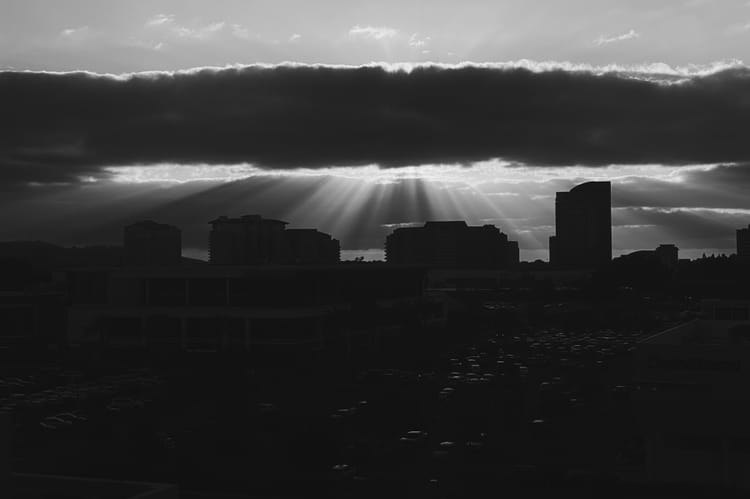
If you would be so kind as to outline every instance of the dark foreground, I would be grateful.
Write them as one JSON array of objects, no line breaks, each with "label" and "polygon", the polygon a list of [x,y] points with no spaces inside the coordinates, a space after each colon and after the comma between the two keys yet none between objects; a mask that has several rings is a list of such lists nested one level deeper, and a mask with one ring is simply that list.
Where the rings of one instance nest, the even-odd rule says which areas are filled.
[{"label": "dark foreground", "polygon": [[37,363],[6,362],[0,384],[4,405],[14,408],[13,470],[19,472],[177,483],[183,497],[497,497],[499,493],[529,498],[574,494],[579,497],[707,497],[717,492],[691,487],[646,485],[642,432],[632,410],[633,395],[646,388],[632,383],[631,360],[633,345],[650,331],[535,329],[510,333],[491,331],[474,335],[469,342],[441,341],[428,348],[410,348],[388,358],[359,359],[356,370],[321,354],[264,352],[251,359],[196,352],[174,355],[132,352]]}]

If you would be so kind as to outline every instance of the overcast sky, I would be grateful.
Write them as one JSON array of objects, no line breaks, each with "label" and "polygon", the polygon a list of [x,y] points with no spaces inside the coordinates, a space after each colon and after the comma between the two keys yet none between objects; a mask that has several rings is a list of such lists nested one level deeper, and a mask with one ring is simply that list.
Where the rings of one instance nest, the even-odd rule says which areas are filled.
[{"label": "overcast sky", "polygon": [[0,5],[0,65],[22,69],[55,70],[85,69],[100,72],[119,72],[182,69],[196,66],[288,61],[337,64],[360,64],[375,61],[503,61],[523,59],[569,61],[594,64],[660,62],[672,65],[706,64],[725,59],[749,59],[750,51],[750,6],[746,0],[463,0],[384,0],[363,2],[358,0],[128,0],[1,0]]},{"label": "overcast sky", "polygon": [[750,139],[750,72],[742,61],[750,59],[750,2],[743,0],[451,1],[206,1],[0,0],[0,239],[42,239],[66,244],[117,243],[123,223],[150,217],[184,227],[187,252],[200,256],[205,250],[209,220],[216,216],[255,213],[286,219],[294,227],[318,227],[340,239],[346,255],[378,253],[392,228],[433,219],[465,219],[472,224],[493,223],[520,242],[523,259],[546,258],[547,237],[554,232],[554,193],[589,179],[613,180],[613,241],[616,254],[676,242],[684,256],[734,251],[734,230],[750,223]]}]

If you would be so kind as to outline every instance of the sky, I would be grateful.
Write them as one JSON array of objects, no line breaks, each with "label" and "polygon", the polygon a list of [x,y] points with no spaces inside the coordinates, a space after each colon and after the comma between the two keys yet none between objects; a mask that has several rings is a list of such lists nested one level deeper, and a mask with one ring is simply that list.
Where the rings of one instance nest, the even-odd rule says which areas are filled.
[{"label": "sky", "polygon": [[452,1],[210,1],[0,0],[0,240],[35,239],[70,245],[119,243],[123,224],[146,218],[181,226],[186,256],[206,256],[208,221],[219,215],[259,214],[288,221],[291,227],[316,227],[341,240],[343,257],[381,257],[385,236],[396,227],[418,225],[427,220],[463,219],[472,224],[494,224],[520,243],[522,260],[547,259],[548,237],[554,233],[554,194],[590,179],[613,182],[613,247],[615,255],[675,242],[684,257],[735,252],[735,230],[750,224],[750,139],[750,68],[750,2],[742,0]]}]

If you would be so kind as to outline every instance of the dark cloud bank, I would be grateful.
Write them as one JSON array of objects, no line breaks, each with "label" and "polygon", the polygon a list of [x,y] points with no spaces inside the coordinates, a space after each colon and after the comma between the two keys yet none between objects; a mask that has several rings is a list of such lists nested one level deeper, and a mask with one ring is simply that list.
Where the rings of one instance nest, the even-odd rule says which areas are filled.
[{"label": "dark cloud bank", "polygon": [[533,165],[603,165],[617,163],[653,163],[676,164],[750,161],[750,69],[735,68],[666,85],[616,74],[488,68],[468,66],[448,68],[426,66],[407,71],[389,71],[380,67],[281,66],[143,74],[121,77],[75,73],[0,72],[0,182],[6,186],[13,183],[68,181],[83,175],[97,175],[104,166],[173,162],[184,163],[252,163],[264,168],[318,167],[377,163],[383,167],[448,162],[468,163],[497,157]]}]

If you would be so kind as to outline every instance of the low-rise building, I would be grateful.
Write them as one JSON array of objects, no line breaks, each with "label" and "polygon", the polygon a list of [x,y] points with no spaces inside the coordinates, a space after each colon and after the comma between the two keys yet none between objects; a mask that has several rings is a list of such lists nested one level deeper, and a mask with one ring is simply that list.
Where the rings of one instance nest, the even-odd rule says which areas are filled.
[{"label": "low-rise building", "polygon": [[419,264],[442,268],[471,267],[488,269],[511,268],[519,264],[519,250],[517,242],[508,240],[508,236],[493,225],[469,226],[463,221],[428,221],[421,227],[403,227],[397,229],[386,238],[386,261],[392,264]]},{"label": "low-rise building", "polygon": [[640,389],[634,393],[635,410],[645,438],[647,479],[657,482],[687,483],[734,488],[750,488],[750,413],[750,301],[705,301],[700,318],[670,329],[646,339],[637,345],[635,353],[635,380]]},{"label": "low-rise building", "polygon": [[259,215],[246,215],[238,218],[220,217],[210,222],[212,227],[209,237],[209,261],[215,265],[266,265],[271,264],[294,265],[330,264],[340,261],[340,246],[338,241],[330,236],[315,229],[286,229],[287,222],[264,218]]},{"label": "low-rise building", "polygon": [[679,249],[673,244],[663,244],[652,250],[642,250],[623,255],[614,260],[614,264],[623,263],[638,266],[648,266],[656,264],[661,266],[666,269],[673,270],[677,268],[679,260]]},{"label": "low-rise building", "polygon": [[421,267],[388,266],[384,264],[342,264],[327,266],[187,266],[179,268],[113,268],[70,272],[68,276],[71,303],[68,312],[68,340],[71,345],[244,352],[284,347],[321,348],[337,344],[349,344],[359,338],[366,342],[389,332],[399,331],[408,324],[417,324],[423,315],[425,270]]}]

